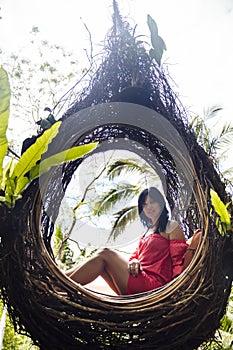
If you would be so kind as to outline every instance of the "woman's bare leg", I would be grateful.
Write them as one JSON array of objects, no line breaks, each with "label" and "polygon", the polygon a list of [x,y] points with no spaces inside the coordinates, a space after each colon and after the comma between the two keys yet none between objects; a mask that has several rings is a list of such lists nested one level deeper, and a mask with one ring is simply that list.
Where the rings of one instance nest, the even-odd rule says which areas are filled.
[{"label": "woman's bare leg", "polygon": [[127,260],[123,258],[117,253],[107,248],[105,248],[99,253],[94,257],[90,259],[85,263],[81,266],[67,271],[66,274],[72,279],[76,282],[85,285],[95,280],[98,276],[102,276],[113,290],[119,294],[126,294],[129,273],[128,270],[128,264]]},{"label": "woman's bare leg", "polygon": [[118,295],[122,294],[118,287],[115,284],[110,275],[106,272],[103,272],[101,276],[113,291]]}]

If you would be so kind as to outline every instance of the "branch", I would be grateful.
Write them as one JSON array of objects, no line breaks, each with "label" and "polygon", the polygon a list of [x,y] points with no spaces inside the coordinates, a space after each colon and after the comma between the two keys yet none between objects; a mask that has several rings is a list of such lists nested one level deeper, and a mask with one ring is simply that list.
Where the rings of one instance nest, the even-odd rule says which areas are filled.
[{"label": "branch", "polygon": [[[96,180],[100,178],[100,177],[104,172],[107,168],[113,156],[113,154],[112,154],[106,164],[102,169],[93,179],[88,185],[85,189],[85,190],[81,199],[73,209],[73,219],[70,227],[67,233],[65,234],[63,239],[62,240],[61,245],[58,250],[57,256],[60,256],[65,243],[66,243],[69,238],[70,240],[70,236],[72,232],[77,221],[76,214],[77,209],[82,205],[85,200],[87,194],[90,188]],[[81,251],[81,249],[79,245],[77,244],[80,251]]]},{"label": "branch", "polygon": [[12,153],[16,158],[20,159],[20,156],[18,155],[8,146],[8,152]]},{"label": "branch", "polygon": [[[73,90],[74,90],[77,85],[88,75],[91,70],[93,66],[94,61],[93,58],[93,48],[92,39],[90,31],[85,23],[84,22],[84,26],[88,33],[90,41],[90,59],[87,54],[87,56],[89,63],[89,67],[86,71],[74,85],[64,94],[62,96],[55,105],[52,110],[52,113],[54,114],[55,110],[65,97]],[[65,101],[62,106],[59,110],[57,114],[57,116],[62,108],[63,108]]]}]

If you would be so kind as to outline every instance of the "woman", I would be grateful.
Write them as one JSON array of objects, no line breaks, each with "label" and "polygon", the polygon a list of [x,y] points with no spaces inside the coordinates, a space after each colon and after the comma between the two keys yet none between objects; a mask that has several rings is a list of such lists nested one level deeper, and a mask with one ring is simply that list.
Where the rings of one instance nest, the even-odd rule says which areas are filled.
[{"label": "woman", "polygon": [[138,247],[128,261],[116,252],[110,249],[106,248],[101,251],[94,257],[89,260],[81,266],[67,271],[66,275],[81,285],[86,285],[101,275],[111,288],[119,295],[139,293],[157,288],[162,286],[170,281],[182,272],[184,256],[188,245],[186,244],[184,234],[177,222],[169,219],[169,215],[164,198],[157,188],[152,187],[144,190],[139,196],[138,203],[138,210],[141,221],[147,227],[147,231],[140,240]]}]

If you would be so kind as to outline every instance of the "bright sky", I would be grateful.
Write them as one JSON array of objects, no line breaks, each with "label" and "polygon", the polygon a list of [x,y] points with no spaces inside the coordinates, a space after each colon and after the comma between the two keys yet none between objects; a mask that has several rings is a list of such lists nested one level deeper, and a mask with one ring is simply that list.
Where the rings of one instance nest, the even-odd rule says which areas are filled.
[{"label": "bright sky", "polygon": [[[146,19],[148,13],[157,21],[160,34],[165,41],[168,49],[166,53],[166,60],[169,64],[170,73],[177,85],[183,103],[195,112],[202,112],[203,108],[210,105],[220,103],[227,109],[231,109],[231,88],[233,77],[233,43],[232,39],[233,29],[233,0],[227,0],[118,0],[121,13],[129,19],[130,23],[138,25],[138,34],[148,34]],[[89,39],[82,22],[87,25],[92,35],[92,39],[95,44],[100,44],[111,25],[112,5],[112,0],[85,1],[77,0],[38,0],[0,0],[1,13],[0,30],[0,48],[8,47],[15,50],[19,46],[25,45],[29,33],[33,25],[38,26],[42,35],[51,42],[60,44],[81,56],[85,49],[89,49]]]},{"label": "bright sky", "polygon": [[[168,47],[164,57],[169,69],[170,75],[175,82],[182,102],[193,114],[202,114],[204,108],[218,104],[225,108],[221,118],[231,121],[233,114],[232,99],[233,63],[233,0],[118,0],[121,14],[127,18],[132,26],[137,23],[138,29],[138,34],[149,34],[146,22],[147,14],[151,15],[158,24],[159,32]],[[96,53],[100,46],[107,31],[111,27],[112,5],[112,0],[87,0],[83,1],[79,0],[0,0],[0,17],[0,49],[14,51],[19,47],[27,44],[28,36],[33,26],[38,26],[42,37],[53,43],[61,45],[73,52],[81,59],[85,57],[85,49],[90,50],[89,38],[83,23],[89,28],[93,42],[96,46]]]}]

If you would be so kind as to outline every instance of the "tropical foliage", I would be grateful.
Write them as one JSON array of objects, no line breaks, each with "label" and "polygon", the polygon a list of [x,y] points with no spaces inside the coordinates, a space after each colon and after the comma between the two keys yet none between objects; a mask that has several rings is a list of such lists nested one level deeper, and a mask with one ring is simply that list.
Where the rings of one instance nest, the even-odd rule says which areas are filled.
[{"label": "tropical foliage", "polygon": [[0,71],[0,119],[1,123],[0,134],[0,184],[1,194],[0,201],[11,207],[15,205],[15,201],[20,198],[22,193],[29,184],[40,175],[42,175],[46,172],[53,166],[82,157],[84,155],[97,147],[97,143],[74,147],[54,155],[43,160],[42,159],[43,154],[47,151],[49,144],[58,133],[61,122],[57,122],[54,124],[40,136],[36,140],[36,142],[27,149],[22,155],[18,161],[11,157],[7,164],[3,168],[3,163],[4,159],[7,154],[8,143],[6,133],[8,124],[10,109],[10,87],[6,71],[1,66]]},{"label": "tropical foliage", "polygon": [[[150,184],[161,186],[159,177],[155,171],[143,160],[139,157],[129,158],[129,153],[124,158],[121,153],[116,152],[115,156],[111,155],[109,159],[107,153],[104,158],[106,162],[101,168],[97,167],[96,172],[91,173],[89,183],[86,183],[82,196],[73,197],[73,208],[71,213],[72,219],[69,225],[64,226],[65,221],[70,221],[68,218],[70,210],[64,203],[65,220],[64,216],[58,217],[58,222],[62,221],[64,232],[64,241],[70,238],[74,229],[79,222],[88,222],[88,220],[98,227],[99,223],[101,226],[104,220],[109,224],[108,242],[116,242],[120,235],[125,232],[126,227],[131,223],[138,219],[137,201],[139,193]],[[68,187],[67,195],[68,201],[74,194],[71,182],[71,191]],[[77,188],[77,184],[74,178],[74,187]],[[84,169],[87,169],[84,162],[80,167],[84,166]],[[95,163],[94,159],[95,153],[92,157],[94,162],[89,164]],[[86,171],[84,176],[87,178]],[[80,180],[80,172],[78,177]]]},{"label": "tropical foliage", "polygon": [[156,23],[154,19],[149,15],[147,17],[147,22],[150,32],[152,48],[150,49],[149,54],[151,58],[151,59],[155,59],[158,64],[161,65],[161,61],[164,50],[166,50],[166,46],[164,41],[158,34],[158,28]]},{"label": "tropical foliage", "polygon": [[[140,192],[149,185],[147,183],[158,183],[159,179],[158,176],[146,162],[136,159],[126,159],[120,158],[111,162],[110,162],[106,170],[106,180],[112,184],[108,192],[104,193],[98,199],[95,203],[94,214],[99,216],[105,214],[111,210],[115,210],[113,213],[113,226],[109,238],[113,238],[115,240],[119,235],[123,233],[127,225],[132,222],[138,217],[137,204],[137,199]],[[115,209],[119,207],[121,203],[121,207],[120,211]]]},{"label": "tropical foliage", "polygon": [[227,209],[230,203],[228,203],[225,205],[221,200],[218,195],[215,191],[211,189],[210,192],[211,198],[211,202],[213,207],[215,211],[218,215],[217,225],[219,229],[219,232],[223,235],[228,235],[228,236],[232,235],[231,218],[230,214]]},{"label": "tropical foliage", "polygon": [[233,288],[229,300],[227,310],[221,321],[221,325],[220,327],[216,332],[215,336],[215,340],[202,345],[197,349],[200,350],[231,350],[233,345]]},{"label": "tropical foliage", "polygon": [[[42,36],[38,27],[34,26],[28,36],[27,44],[12,52],[1,49],[1,42],[0,46],[1,63],[7,71],[11,86],[11,92],[12,96],[11,101],[11,118],[8,129],[8,138],[11,149],[18,153],[23,139],[29,135],[36,134],[41,125],[45,123],[44,119],[49,115],[53,115],[53,108],[57,109],[55,117],[62,114],[73,101],[76,91],[73,87],[77,82],[77,77],[86,73],[88,69],[81,69],[78,60],[76,56],[59,45],[50,43]],[[18,132],[17,139],[15,138],[16,124],[17,122],[17,128]]]},{"label": "tropical foliage", "polygon": [[[13,207],[17,199],[21,198],[23,192],[32,181],[49,170],[53,166],[79,158],[96,148],[98,143],[89,144],[82,146],[78,146],[56,154],[42,160],[42,156],[47,150],[49,144],[58,133],[61,122],[57,122],[48,129],[43,132],[36,140],[22,155],[19,160],[9,157],[7,152],[8,146],[7,132],[10,112],[10,103],[11,91],[7,73],[4,68],[0,65],[0,190],[1,192],[0,201],[9,207]],[[20,349],[37,348],[32,346],[31,340],[25,337],[17,335],[14,331],[13,327],[9,322],[8,315],[6,325],[1,325],[6,328],[4,340],[4,345],[6,349],[16,349],[20,347]],[[1,306],[1,316],[5,314],[3,310],[3,306]],[[69,249],[66,246],[66,256]],[[8,157],[8,161],[5,165],[4,162]],[[5,332],[3,327],[2,332]]]},{"label": "tropical foliage", "polygon": [[7,74],[3,68],[1,68],[0,71],[0,114],[1,118],[0,129],[0,175],[0,181],[2,180],[3,172],[2,166],[4,157],[6,153],[8,146],[8,141],[6,135],[10,111],[10,98],[11,94],[9,82]]},{"label": "tropical foliage", "polygon": [[214,105],[205,110],[202,116],[196,115],[191,121],[189,126],[193,131],[199,143],[207,153],[217,168],[222,167],[222,172],[224,176],[231,180],[232,174],[232,168],[230,169],[223,166],[225,160],[227,156],[227,152],[229,147],[232,143],[233,131],[233,126],[229,123],[220,122],[221,120],[220,114],[222,111],[222,107]]},{"label": "tropical foliage", "polygon": [[[6,311],[6,308],[4,312],[4,306],[0,298],[0,349],[7,350],[39,350],[39,348],[38,347],[33,345],[31,339],[23,335],[18,334],[14,329],[8,314],[6,312],[5,318],[4,320],[4,314]],[[1,336],[4,332],[4,337],[2,340]]]}]

